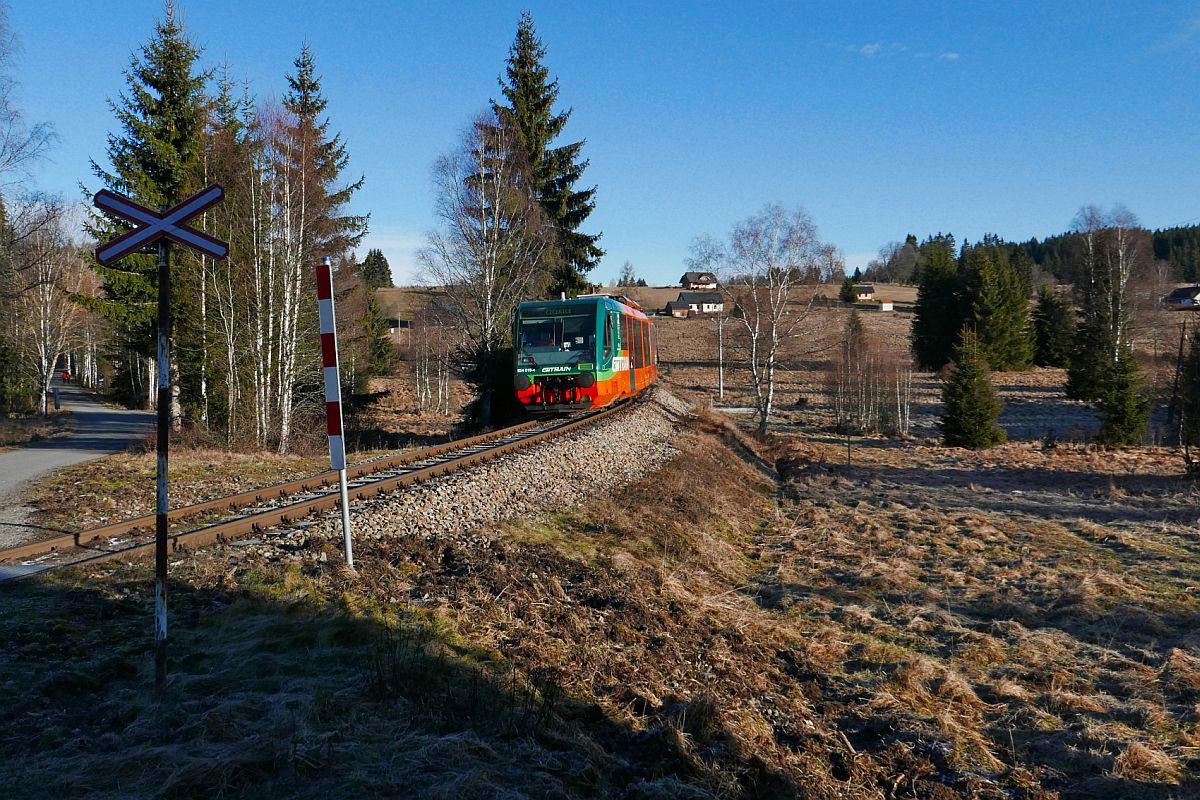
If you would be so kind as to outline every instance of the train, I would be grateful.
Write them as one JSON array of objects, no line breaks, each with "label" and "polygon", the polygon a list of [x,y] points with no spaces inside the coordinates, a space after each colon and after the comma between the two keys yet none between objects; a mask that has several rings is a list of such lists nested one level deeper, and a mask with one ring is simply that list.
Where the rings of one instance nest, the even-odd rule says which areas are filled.
[{"label": "train", "polygon": [[642,392],[654,384],[658,377],[656,336],[653,322],[637,303],[623,296],[591,294],[570,299],[522,302],[513,317],[514,380],[517,399],[527,411],[536,415],[602,408]]}]

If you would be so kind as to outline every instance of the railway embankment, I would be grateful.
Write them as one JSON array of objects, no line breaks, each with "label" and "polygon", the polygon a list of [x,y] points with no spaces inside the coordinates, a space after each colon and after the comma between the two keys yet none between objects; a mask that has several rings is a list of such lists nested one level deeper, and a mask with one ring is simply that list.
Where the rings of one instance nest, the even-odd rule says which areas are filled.
[{"label": "railway embankment", "polygon": [[[479,466],[407,490],[353,506],[351,524],[358,538],[383,539],[396,536],[452,537],[461,532],[541,513],[568,511],[630,484],[655,470],[679,452],[672,443],[689,414],[688,406],[661,389],[613,416],[573,432],[503,456]],[[340,520],[334,515],[310,530],[336,543],[341,537]]]}]

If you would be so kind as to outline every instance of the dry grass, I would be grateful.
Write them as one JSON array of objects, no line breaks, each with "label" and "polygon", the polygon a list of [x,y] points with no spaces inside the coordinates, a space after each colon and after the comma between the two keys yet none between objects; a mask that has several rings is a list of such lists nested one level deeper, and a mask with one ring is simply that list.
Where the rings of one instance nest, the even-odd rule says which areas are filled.
[{"label": "dry grass", "polygon": [[1196,795],[1200,765],[1200,566],[1193,493],[1172,456],[1151,447],[1115,454],[1067,443],[1048,450],[1024,441],[979,453],[871,439],[855,443],[847,467],[843,442],[794,437],[768,448],[717,415],[701,415],[673,464],[613,497],[597,498],[579,511],[434,538],[392,538],[359,545],[357,575],[337,567],[336,544],[311,537],[293,551],[255,544],[208,551],[174,566],[173,696],[161,705],[145,697],[149,573],[144,566],[70,575],[8,595],[0,634],[0,745],[35,798],[86,792],[98,796],[329,796],[512,797],[1169,798]]},{"label": "dry grass", "polygon": [[[36,522],[46,528],[76,530],[153,512],[156,467],[154,452],[126,452],[61,469],[28,489],[26,500],[37,509]],[[195,449],[172,447],[170,463],[171,505],[177,507],[319,473],[329,469],[327,455],[310,456],[284,455],[268,452],[242,453],[207,448]],[[350,455],[351,460],[371,458],[382,454],[369,451]]]},{"label": "dry grass", "polygon": [[[843,445],[796,438],[782,460],[796,510],[790,536],[778,542],[784,560],[774,572],[797,589],[787,614],[817,627],[846,626],[871,664],[894,673],[886,682],[870,667],[850,675],[876,709],[902,708],[930,725],[982,768],[990,756],[1029,772],[1066,797],[1170,797],[1177,782],[1191,780],[1200,763],[1198,716],[1200,643],[1194,628],[1200,607],[1200,567],[1193,486],[1183,478],[1177,457],[1149,447],[1115,454],[1075,445],[1046,450],[1020,442],[982,453],[872,441],[853,448],[853,466],[846,466]],[[890,726],[914,727],[913,719],[896,720]],[[939,678],[953,688],[938,693]]]}]

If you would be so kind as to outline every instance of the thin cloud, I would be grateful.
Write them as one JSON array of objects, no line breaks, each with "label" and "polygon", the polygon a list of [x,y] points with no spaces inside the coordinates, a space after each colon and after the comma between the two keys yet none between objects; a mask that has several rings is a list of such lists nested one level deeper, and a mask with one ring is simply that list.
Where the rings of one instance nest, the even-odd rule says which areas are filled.
[{"label": "thin cloud", "polygon": [[[870,59],[898,56],[904,56],[916,60],[923,60],[933,57],[933,53],[925,50],[913,52],[908,45],[896,42],[888,44],[878,42],[872,42],[861,45],[854,44],[845,46],[846,51]],[[955,51],[941,51],[936,57],[938,61],[953,61],[960,58],[960,53]]]},{"label": "thin cloud", "polygon": [[1200,34],[1200,15],[1190,19],[1170,37],[1152,48],[1152,52],[1162,52],[1175,50],[1190,45]]}]

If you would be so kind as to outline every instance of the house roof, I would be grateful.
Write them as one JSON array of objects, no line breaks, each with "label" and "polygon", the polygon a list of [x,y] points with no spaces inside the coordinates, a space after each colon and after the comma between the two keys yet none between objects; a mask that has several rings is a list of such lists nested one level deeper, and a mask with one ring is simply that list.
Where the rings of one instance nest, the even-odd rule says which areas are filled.
[{"label": "house roof", "polygon": [[689,310],[690,308],[689,303],[679,300],[674,301],[667,301],[666,308],[668,312],[679,310]]},{"label": "house roof", "polygon": [[716,283],[716,276],[710,272],[704,272],[688,271],[682,277],[680,283]]},{"label": "house roof", "polygon": [[1200,286],[1189,286],[1185,287],[1180,287],[1175,289],[1167,295],[1167,299],[1195,299],[1200,293]]},{"label": "house roof", "polygon": [[859,293],[874,293],[874,289],[873,285],[867,284],[862,284],[858,285],[855,285],[855,291]]},{"label": "house roof", "polygon": [[723,304],[723,297],[720,292],[680,292],[677,301],[688,304]]}]

